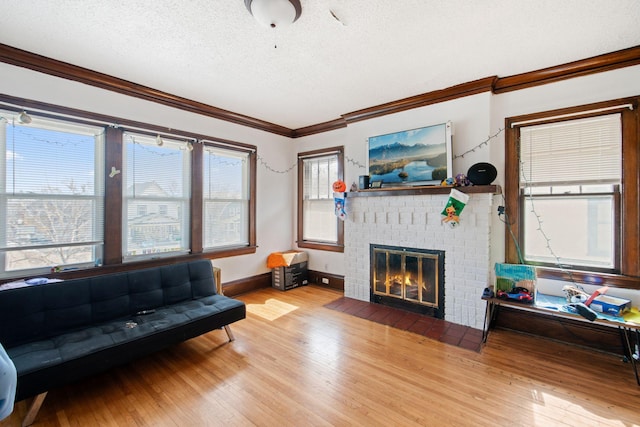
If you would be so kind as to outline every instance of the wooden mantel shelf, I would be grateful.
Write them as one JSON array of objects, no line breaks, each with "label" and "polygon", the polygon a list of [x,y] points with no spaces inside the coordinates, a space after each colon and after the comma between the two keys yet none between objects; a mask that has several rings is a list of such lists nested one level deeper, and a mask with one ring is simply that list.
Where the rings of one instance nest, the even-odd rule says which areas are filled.
[{"label": "wooden mantel shelf", "polygon": [[449,194],[452,188],[467,194],[489,193],[494,194],[501,194],[501,187],[498,185],[483,185],[479,186],[450,187],[438,186],[427,186],[405,187],[386,187],[374,189],[361,190],[354,192],[345,193],[348,198],[357,197],[369,197],[392,196],[419,195],[428,195]]}]

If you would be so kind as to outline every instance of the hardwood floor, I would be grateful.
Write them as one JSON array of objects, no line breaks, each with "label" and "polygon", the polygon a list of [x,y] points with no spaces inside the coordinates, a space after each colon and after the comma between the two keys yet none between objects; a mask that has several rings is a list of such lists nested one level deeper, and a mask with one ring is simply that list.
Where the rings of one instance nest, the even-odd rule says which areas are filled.
[{"label": "hardwood floor", "polygon": [[408,331],[452,345],[460,346],[471,350],[478,351],[482,348],[482,330],[473,328],[449,322],[445,320],[414,313],[380,304],[367,302],[344,297],[335,300],[325,305],[325,307],[340,311],[378,323],[391,326],[395,328]]},{"label": "hardwood floor", "polygon": [[[631,367],[614,356],[502,330],[492,331],[487,344],[479,353],[324,307],[328,303],[342,296],[338,292],[313,285],[282,292],[268,288],[237,297],[247,303],[248,318],[231,326],[237,340],[227,344],[225,331],[214,331],[133,363],[49,393],[33,426],[356,426],[640,426],[640,387],[636,384]],[[26,411],[26,402],[19,402],[10,418],[0,422],[0,426],[18,426]]]}]

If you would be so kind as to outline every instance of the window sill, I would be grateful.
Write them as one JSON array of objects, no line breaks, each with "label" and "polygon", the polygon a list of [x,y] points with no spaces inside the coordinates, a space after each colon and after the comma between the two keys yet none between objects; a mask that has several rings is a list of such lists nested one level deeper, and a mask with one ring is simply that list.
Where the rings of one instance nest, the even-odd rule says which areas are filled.
[{"label": "window sill", "polygon": [[297,246],[300,248],[312,249],[328,251],[335,252],[344,252],[344,245],[325,243],[301,242],[297,242]]},{"label": "window sill", "polygon": [[564,270],[546,267],[536,267],[537,277],[571,282],[574,281],[578,283],[602,286],[606,285],[618,288],[640,290],[640,277],[625,276],[618,274],[602,273],[574,270]]}]

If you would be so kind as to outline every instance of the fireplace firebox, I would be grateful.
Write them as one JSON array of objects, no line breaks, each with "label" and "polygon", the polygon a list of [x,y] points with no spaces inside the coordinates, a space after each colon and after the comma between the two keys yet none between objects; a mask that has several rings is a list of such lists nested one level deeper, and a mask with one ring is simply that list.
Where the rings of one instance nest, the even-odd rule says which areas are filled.
[{"label": "fireplace firebox", "polygon": [[371,244],[370,248],[371,284],[370,301],[377,303],[439,318],[444,318],[444,251],[380,245]]}]

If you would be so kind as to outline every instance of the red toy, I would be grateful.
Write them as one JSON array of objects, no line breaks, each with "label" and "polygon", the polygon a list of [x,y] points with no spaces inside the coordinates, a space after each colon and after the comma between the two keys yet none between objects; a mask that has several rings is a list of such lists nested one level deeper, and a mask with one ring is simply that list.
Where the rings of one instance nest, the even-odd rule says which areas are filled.
[{"label": "red toy", "polygon": [[508,299],[523,302],[533,302],[533,298],[529,290],[525,288],[521,287],[513,287],[509,292],[501,290],[498,291],[496,295],[499,298],[504,299]]}]

